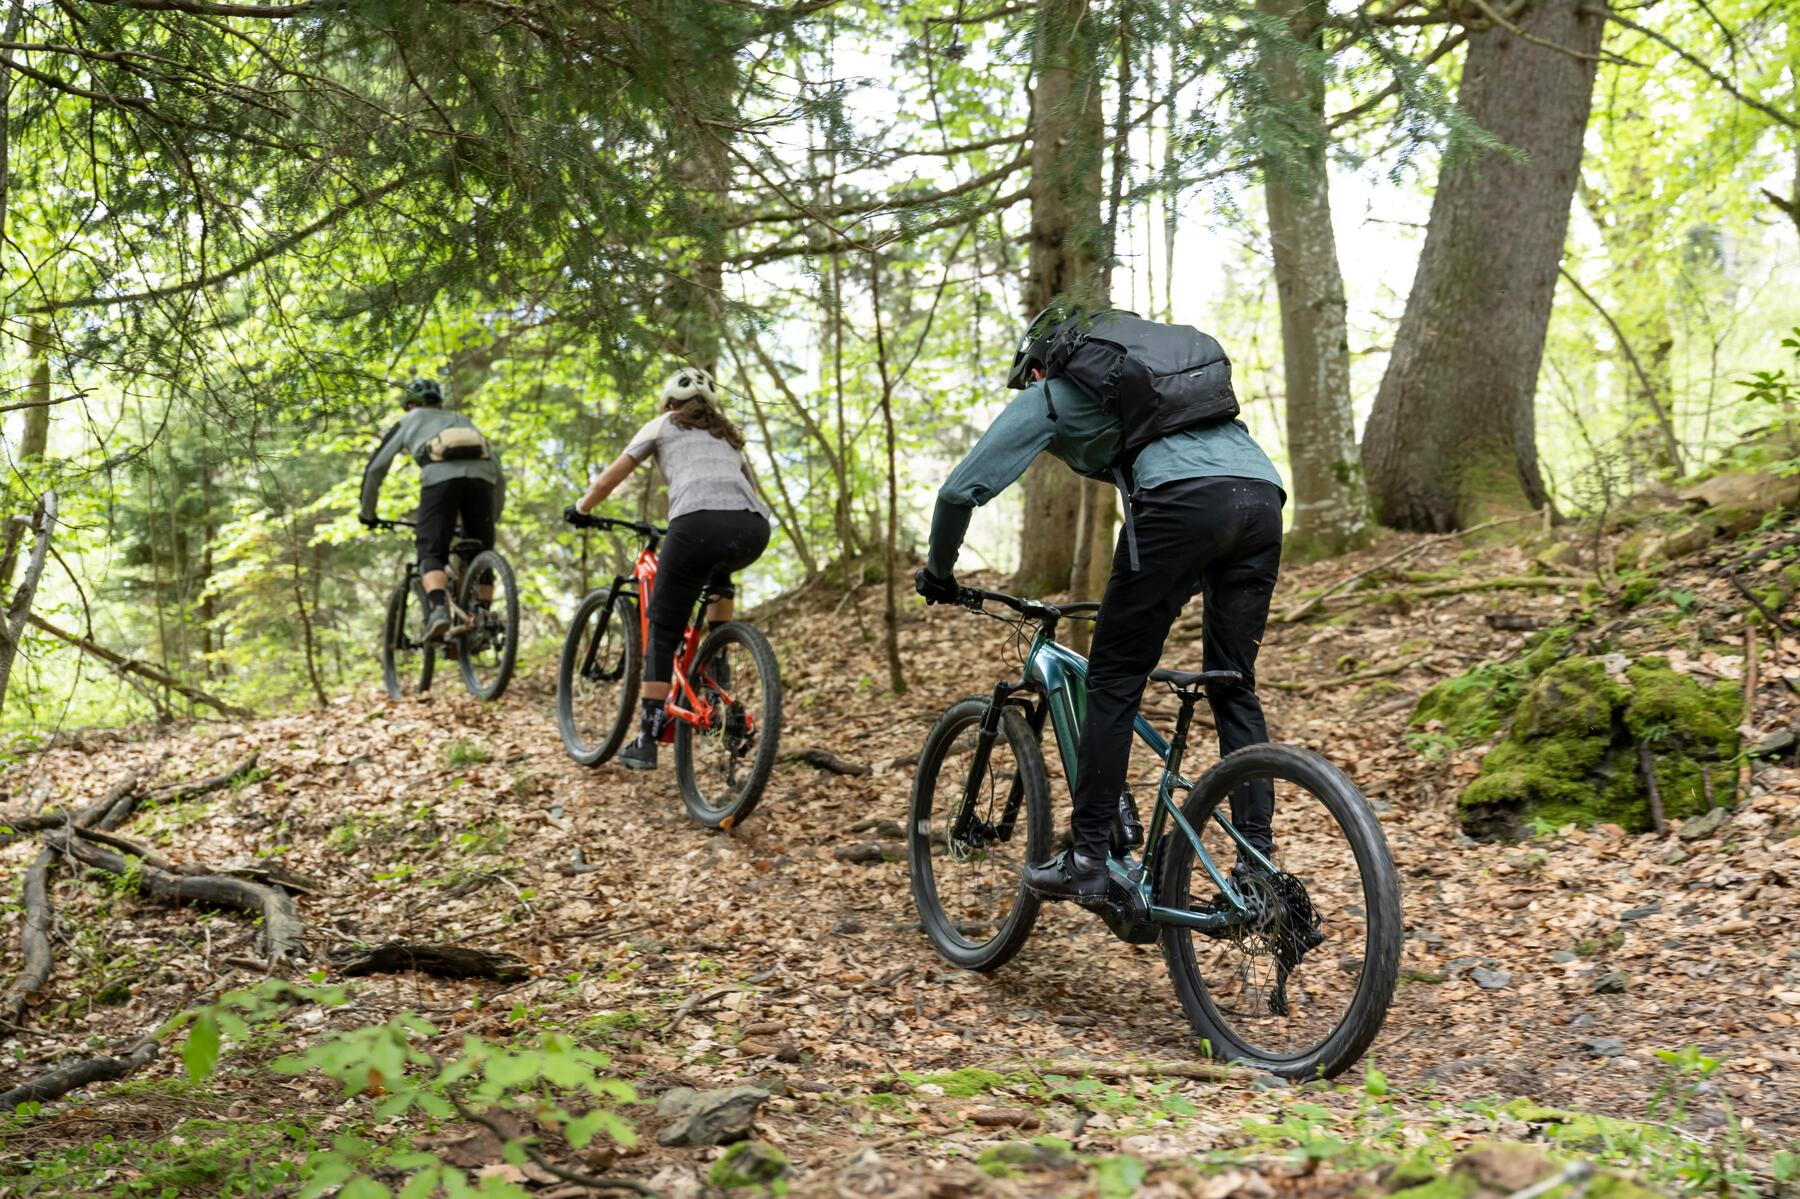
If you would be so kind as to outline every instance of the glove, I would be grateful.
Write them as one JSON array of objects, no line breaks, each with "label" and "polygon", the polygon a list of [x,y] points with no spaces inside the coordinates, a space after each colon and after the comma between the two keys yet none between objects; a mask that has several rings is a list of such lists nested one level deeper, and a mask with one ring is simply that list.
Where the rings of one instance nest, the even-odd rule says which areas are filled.
[{"label": "glove", "polygon": [[360,523],[366,528],[373,529],[380,527],[381,522],[378,518],[365,514],[359,514]]},{"label": "glove", "polygon": [[587,516],[579,512],[575,505],[571,504],[565,507],[563,517],[566,522],[579,527],[587,524],[589,520]]},{"label": "glove", "polygon": [[928,605],[942,603],[953,603],[958,600],[961,590],[953,575],[948,577],[933,576],[927,569],[920,569],[915,574],[915,590],[920,596],[924,597]]}]

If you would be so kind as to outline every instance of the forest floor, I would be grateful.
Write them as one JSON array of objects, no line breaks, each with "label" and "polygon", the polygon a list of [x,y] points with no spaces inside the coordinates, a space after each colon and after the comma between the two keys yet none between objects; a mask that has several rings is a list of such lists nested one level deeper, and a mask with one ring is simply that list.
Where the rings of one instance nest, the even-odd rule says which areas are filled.
[{"label": "forest floor", "polygon": [[[369,690],[316,710],[45,749],[0,773],[7,812],[82,808],[134,771],[146,781],[202,777],[256,752],[255,780],[196,799],[145,806],[122,831],[182,863],[273,862],[314,882],[297,901],[317,971],[348,986],[349,1004],[308,1009],[225,1046],[218,1077],[190,1084],[174,1051],[114,1088],[96,1087],[0,1127],[0,1194],[219,1193],[246,1159],[290,1163],[337,1130],[381,1140],[401,1129],[315,1073],[290,1079],[265,1065],[302,1040],[414,1011],[436,1025],[435,1049],[557,1027],[612,1053],[612,1070],[650,1101],[672,1086],[768,1085],[755,1133],[787,1156],[791,1193],[879,1195],[1068,1194],[1337,1195],[1367,1185],[1411,1152],[1436,1161],[1489,1139],[1592,1153],[1662,1188],[1771,1193],[1770,1160],[1800,1136],[1800,770],[1770,764],[1726,821],[1701,838],[1565,829],[1522,844],[1476,844],[1459,833],[1454,800],[1487,746],[1421,755],[1407,722],[1421,692],[1487,658],[1517,654],[1526,636],[1494,625],[1568,622],[1584,603],[1575,585],[1370,601],[1380,590],[1328,602],[1329,619],[1272,624],[1262,655],[1262,689],[1275,738],[1315,747],[1346,768],[1375,805],[1402,874],[1407,922],[1402,984],[1365,1074],[1297,1088],[1243,1073],[1219,1082],[1185,1076],[1199,1052],[1154,947],[1128,947],[1082,910],[1051,904],[1021,955],[991,977],[959,972],[935,957],[916,924],[900,842],[912,769],[903,764],[947,702],[984,689],[1013,665],[1009,631],[961,611],[904,606],[901,633],[911,688],[897,699],[885,689],[879,588],[779,606],[766,620],[787,680],[785,748],[821,747],[873,770],[848,777],[785,761],[755,815],[726,835],[701,832],[685,816],[670,775],[575,767],[562,753],[544,670],[488,708],[453,690],[395,704]],[[176,907],[77,876],[65,863],[53,874],[56,968],[18,1031],[0,1033],[0,1087],[152,1029],[199,999],[256,982],[253,923],[239,914]],[[339,978],[333,953],[394,938],[509,950],[528,964],[528,979],[508,985],[405,974]],[[646,1135],[637,1149],[570,1160],[680,1196],[700,1193],[721,1150],[657,1147],[651,1107],[623,1108]],[[1751,736],[1795,723],[1800,642],[1763,635]],[[1590,616],[1665,642],[1699,673],[1740,678],[1745,660],[1703,651],[1652,601],[1631,610],[1590,602]],[[1524,550],[1442,540],[1404,564],[1475,583],[1533,573]],[[501,1164],[491,1137],[454,1122],[421,1141],[454,1165],[488,1168],[557,1196],[592,1193],[525,1165]],[[1664,577],[1724,639],[1743,638],[1743,602],[1698,559]],[[1358,556],[1286,571],[1276,611],[1411,544],[1396,535]],[[1664,1052],[1692,1047],[1721,1064],[1686,1087],[1673,1129]],[[16,895],[35,842],[0,849],[4,894]],[[19,910],[0,921],[0,969],[16,973]],[[1164,662],[1198,665],[1197,632],[1180,631]],[[1503,1171],[1476,1184],[1512,1194]],[[278,1169],[262,1193],[289,1193]]]}]

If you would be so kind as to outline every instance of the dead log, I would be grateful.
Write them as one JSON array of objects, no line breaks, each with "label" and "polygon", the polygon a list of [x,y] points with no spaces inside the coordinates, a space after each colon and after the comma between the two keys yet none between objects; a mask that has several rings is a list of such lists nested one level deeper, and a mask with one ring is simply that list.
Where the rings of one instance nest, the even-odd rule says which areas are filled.
[{"label": "dead log", "polygon": [[263,917],[262,935],[264,954],[273,959],[298,959],[304,955],[304,931],[291,898],[284,890],[248,881],[211,874],[177,874],[140,861],[135,867],[118,852],[82,837],[77,829],[73,836],[68,831],[52,833],[47,839],[49,846],[85,864],[122,877],[136,877],[142,890],[151,897],[169,902],[215,905],[256,912]]},{"label": "dead log", "polygon": [[49,935],[54,917],[48,898],[48,873],[57,855],[45,848],[36,857],[26,873],[23,889],[24,912],[21,929],[23,965],[20,974],[0,997],[0,1018],[13,1025],[21,1023],[28,1000],[50,977],[53,961]]},{"label": "dead log", "polygon": [[[31,608],[46,562],[57,520],[58,500],[55,491],[45,491],[40,498],[29,523],[34,535],[32,551],[18,589],[0,617],[0,707],[3,707],[11,673],[26,620],[31,616]],[[0,588],[10,583],[13,564],[10,553],[5,564],[5,578],[0,579]]]},{"label": "dead log", "polygon": [[393,941],[361,953],[335,967],[339,973],[352,976],[415,971],[447,978],[484,978],[502,982],[519,982],[529,977],[529,970],[521,958],[503,951],[486,951],[451,944]]},{"label": "dead log", "polygon": [[805,748],[787,752],[781,755],[783,761],[797,761],[837,775],[866,776],[872,773],[872,767],[866,764],[850,761],[822,748]]},{"label": "dead log", "polygon": [[159,1047],[155,1040],[146,1038],[119,1056],[102,1055],[81,1060],[61,1066],[0,1094],[0,1111],[12,1111],[24,1102],[43,1102],[56,1099],[80,1087],[98,1082],[113,1081],[130,1075],[156,1058]]},{"label": "dead log", "polygon": [[255,768],[260,756],[258,752],[252,752],[244,759],[221,773],[193,782],[180,782],[156,788],[150,797],[161,803],[183,802],[228,787],[239,779],[249,775]]},{"label": "dead log", "polygon": [[121,674],[134,675],[180,694],[191,702],[211,708],[227,717],[244,718],[254,715],[250,711],[230,704],[184,682],[153,664],[127,657],[103,646],[88,637],[68,631],[33,613],[28,618],[31,625],[99,659]]}]

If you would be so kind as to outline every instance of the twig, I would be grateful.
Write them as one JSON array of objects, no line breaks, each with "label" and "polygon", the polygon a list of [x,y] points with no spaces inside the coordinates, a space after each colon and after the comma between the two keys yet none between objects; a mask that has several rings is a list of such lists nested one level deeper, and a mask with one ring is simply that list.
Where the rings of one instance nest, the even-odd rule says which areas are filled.
[{"label": "twig", "polygon": [[1724,574],[1738,592],[1752,603],[1757,610],[1772,627],[1784,636],[1792,632],[1777,613],[1770,609],[1742,580],[1734,571],[1726,570]]},{"label": "twig", "polygon": [[1637,750],[1640,768],[1645,780],[1649,809],[1655,833],[1659,836],[1666,834],[1667,827],[1660,790],[1654,771],[1654,761],[1648,742],[1638,741]]},{"label": "twig", "polygon": [[0,1094],[0,1110],[11,1111],[26,1102],[41,1102],[58,1098],[79,1087],[96,1082],[116,1080],[125,1077],[146,1065],[157,1056],[159,1045],[154,1039],[145,1039],[121,1056],[103,1055],[89,1058],[59,1067]]},{"label": "twig", "polygon": [[833,774],[855,776],[866,776],[872,773],[872,767],[866,764],[847,760],[823,748],[803,748],[781,754],[783,761],[798,761]]},{"label": "twig", "polygon": [[1356,672],[1339,678],[1319,680],[1303,683],[1276,681],[1265,684],[1273,688],[1296,693],[1308,693],[1318,690],[1343,686],[1400,673],[1430,656],[1428,651],[1393,663]]},{"label": "twig", "polygon": [[709,991],[695,994],[681,1004],[663,1029],[664,1034],[672,1031],[680,1021],[699,1007],[708,1005],[739,988],[729,985],[715,988]]},{"label": "twig", "polygon": [[[1758,648],[1755,625],[1745,622],[1745,660],[1742,723],[1749,724],[1753,717],[1758,672],[1757,665]],[[1734,805],[1750,798],[1751,772],[1749,759],[1746,754],[1739,767]]]},{"label": "twig", "polygon": [[1347,577],[1316,595],[1292,608],[1278,618],[1281,623],[1289,623],[1298,619],[1329,597],[1344,590],[1356,582],[1436,545],[1496,526],[1518,522],[1533,514],[1522,514],[1514,516],[1494,519],[1464,530],[1431,536],[1416,542],[1394,555]]}]

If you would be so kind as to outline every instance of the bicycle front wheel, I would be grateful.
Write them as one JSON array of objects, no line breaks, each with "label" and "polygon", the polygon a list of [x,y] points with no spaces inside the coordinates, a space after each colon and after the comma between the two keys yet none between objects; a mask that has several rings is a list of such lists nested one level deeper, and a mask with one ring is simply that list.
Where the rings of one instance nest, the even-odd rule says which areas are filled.
[{"label": "bicycle front wheel", "polygon": [[1042,901],[1022,885],[1023,866],[1049,857],[1052,836],[1048,778],[1041,748],[1017,708],[1005,707],[993,745],[978,771],[975,759],[981,724],[993,701],[987,698],[968,698],[949,707],[927,737],[915,775],[907,833],[909,871],[914,902],[928,939],[940,955],[961,968],[984,972],[996,969],[1014,957],[1033,929]]},{"label": "bicycle front wheel", "polygon": [[519,598],[511,566],[496,550],[479,552],[464,572],[458,591],[458,605],[473,619],[473,626],[459,636],[458,663],[468,692],[485,701],[495,701],[504,693],[514,670],[519,626]]},{"label": "bicycle front wheel", "polygon": [[[1260,743],[1224,757],[1196,783],[1182,810],[1219,870],[1229,872],[1250,913],[1233,927],[1208,934],[1172,926],[1164,928],[1162,948],[1175,990],[1192,1027],[1207,1041],[1210,1055],[1291,1078],[1333,1077],[1358,1061],[1380,1029],[1397,983],[1402,933],[1399,885],[1384,834],[1362,794],[1347,776],[1316,753],[1288,745]],[[1162,840],[1158,903],[1181,910],[1226,911],[1230,905],[1179,828],[1172,828]],[[1233,870],[1241,849],[1215,814],[1226,817],[1234,791],[1244,798],[1273,794],[1273,850],[1263,852],[1276,871],[1246,860]]]},{"label": "bicycle front wheel", "polygon": [[384,624],[382,660],[385,687],[391,699],[399,699],[429,691],[435,668],[435,648],[423,643],[426,604],[423,591],[416,579],[410,578],[399,583],[390,596]]},{"label": "bicycle front wheel", "polygon": [[728,829],[744,820],[757,806],[773,768],[780,734],[782,693],[775,653],[761,631],[741,622],[729,622],[715,629],[700,645],[688,676],[691,685],[712,704],[712,716],[703,727],[680,719],[675,726],[674,745],[675,771],[682,799],[691,816],[705,828]]},{"label": "bicycle front wheel", "polygon": [[574,615],[560,656],[556,692],[558,726],[567,752],[579,765],[596,766],[610,759],[624,741],[636,708],[641,678],[638,610],[631,596],[602,587],[583,598]]}]

